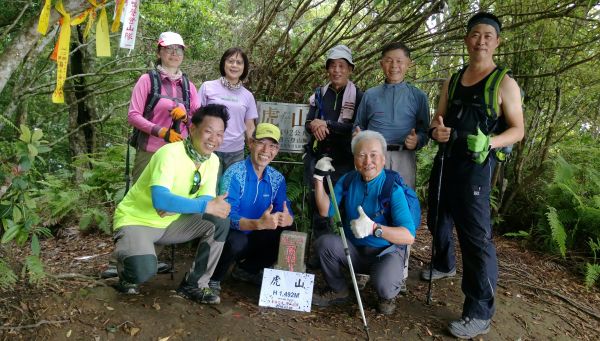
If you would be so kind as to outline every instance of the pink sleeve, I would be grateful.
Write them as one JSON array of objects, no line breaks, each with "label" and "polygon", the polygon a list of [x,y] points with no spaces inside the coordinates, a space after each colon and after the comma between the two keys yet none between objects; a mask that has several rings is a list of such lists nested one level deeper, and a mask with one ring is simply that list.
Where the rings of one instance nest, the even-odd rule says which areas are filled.
[{"label": "pink sleeve", "polygon": [[149,94],[151,85],[149,75],[144,73],[138,80],[133,89],[128,115],[128,123],[143,132],[150,135],[155,124],[143,117],[144,108]]}]

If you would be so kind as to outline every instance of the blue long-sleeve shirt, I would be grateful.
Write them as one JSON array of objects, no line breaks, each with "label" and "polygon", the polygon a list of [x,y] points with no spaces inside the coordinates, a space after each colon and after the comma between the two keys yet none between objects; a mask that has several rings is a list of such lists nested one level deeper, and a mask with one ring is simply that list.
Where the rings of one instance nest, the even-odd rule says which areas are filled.
[{"label": "blue long-sleeve shirt", "polygon": [[[273,203],[273,208],[272,213],[283,211],[283,205],[285,201],[289,212],[293,216],[291,208],[291,204],[286,194],[286,184],[284,176],[272,167],[268,165],[264,170],[262,179],[259,179],[253,169],[250,156],[243,161],[238,162],[229,167],[224,174],[221,183],[219,190],[220,194],[228,193],[226,200],[231,205],[230,218],[230,228],[238,230],[241,229],[239,223],[241,218],[252,219],[259,219],[266,209]],[[245,231],[244,232],[249,233],[252,231]]]},{"label": "blue long-sleeve shirt", "polygon": [[403,82],[394,84],[387,83],[368,89],[364,94],[358,109],[355,124],[363,130],[373,130],[381,133],[389,144],[403,145],[405,140],[411,129],[415,128],[418,138],[417,149],[422,148],[428,141],[427,131],[429,127],[429,108],[427,96],[424,92],[404,80]]},{"label": "blue long-sleeve shirt", "polygon": [[[382,209],[379,199],[380,194],[384,184],[386,175],[383,170],[379,175],[367,183],[358,175],[349,185],[347,191],[344,195],[343,187],[344,179],[349,173],[345,174],[336,184],[334,188],[335,196],[339,205],[343,198],[344,209],[342,210],[344,215],[343,219],[345,235],[351,243],[358,246],[381,247],[385,247],[391,245],[389,241],[372,235],[359,239],[355,237],[350,227],[350,221],[359,218],[358,205],[362,206],[365,213],[370,219],[377,223],[392,227],[405,227],[415,237],[416,230],[403,189],[399,185],[395,184],[392,190],[392,194],[390,199],[391,209],[391,222],[386,222],[384,215],[378,214]],[[331,217],[335,214],[333,204],[330,204],[329,215]]]}]

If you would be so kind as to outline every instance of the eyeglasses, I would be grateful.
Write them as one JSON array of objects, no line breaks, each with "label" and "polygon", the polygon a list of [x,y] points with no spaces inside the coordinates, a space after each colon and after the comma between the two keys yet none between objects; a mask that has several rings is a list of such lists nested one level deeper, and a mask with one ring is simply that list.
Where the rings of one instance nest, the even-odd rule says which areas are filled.
[{"label": "eyeglasses", "polygon": [[193,183],[190,191],[189,194],[194,194],[199,190],[201,182],[201,174],[197,168],[196,170],[193,177]]},{"label": "eyeglasses", "polygon": [[278,144],[270,143],[265,142],[267,141],[261,140],[254,140],[254,141],[259,149],[262,149],[266,148],[270,151],[275,151],[279,149],[279,145]]},{"label": "eyeglasses", "polygon": [[168,47],[163,47],[163,50],[167,52],[168,54],[172,55],[183,56],[184,52],[184,50],[182,47],[178,46],[166,46]]}]

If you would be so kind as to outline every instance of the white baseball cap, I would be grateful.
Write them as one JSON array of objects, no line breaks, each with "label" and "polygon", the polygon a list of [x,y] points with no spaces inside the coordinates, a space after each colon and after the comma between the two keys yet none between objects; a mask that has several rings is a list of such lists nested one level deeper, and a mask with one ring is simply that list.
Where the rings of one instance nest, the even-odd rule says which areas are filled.
[{"label": "white baseball cap", "polygon": [[184,47],[185,48],[186,47],[181,36],[177,33],[173,32],[165,32],[161,33],[158,40],[158,44],[159,46],[180,45]]},{"label": "white baseball cap", "polygon": [[345,60],[354,68],[354,64],[352,58],[351,50],[345,45],[337,45],[329,50],[328,53],[326,61],[326,68],[329,60],[339,59],[343,59]]}]

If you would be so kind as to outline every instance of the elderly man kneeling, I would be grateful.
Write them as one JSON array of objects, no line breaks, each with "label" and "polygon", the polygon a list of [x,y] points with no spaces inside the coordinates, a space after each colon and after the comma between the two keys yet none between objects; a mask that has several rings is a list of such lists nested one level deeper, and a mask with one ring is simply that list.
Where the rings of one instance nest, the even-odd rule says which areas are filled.
[{"label": "elderly man kneeling", "polygon": [[[386,177],[394,174],[384,172],[386,141],[380,133],[366,130],[359,133],[352,139],[351,146],[356,170],[345,174],[337,183],[334,189],[336,199],[341,211],[343,228],[349,241],[348,248],[355,272],[370,273],[374,288],[379,297],[378,310],[384,314],[392,314],[395,309],[395,299],[404,284],[403,268],[406,246],[414,242],[415,228],[402,187],[395,183],[392,189],[389,205],[390,214],[384,214],[385,205],[381,202],[383,198],[381,194]],[[340,235],[328,234],[318,238],[315,246],[328,288],[321,294],[313,295],[313,304],[320,307],[347,302],[349,293],[348,284],[342,271],[342,267],[348,267],[347,261]],[[319,213],[323,216],[334,216],[334,210],[323,184],[323,175],[315,174],[315,197]],[[323,174],[333,170],[330,158],[321,158],[315,167]],[[344,189],[345,177],[352,177],[348,186]]]}]

